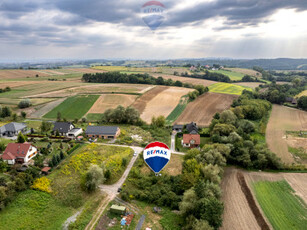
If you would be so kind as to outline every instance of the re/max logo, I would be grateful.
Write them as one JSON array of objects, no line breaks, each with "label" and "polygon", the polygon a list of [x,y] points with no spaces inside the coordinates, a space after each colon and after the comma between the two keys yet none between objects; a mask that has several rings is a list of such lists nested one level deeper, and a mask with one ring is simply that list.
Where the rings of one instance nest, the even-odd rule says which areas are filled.
[{"label": "re/max logo", "polygon": [[155,154],[167,155],[167,151],[163,150],[149,150],[151,151],[147,151],[147,156]]},{"label": "re/max logo", "polygon": [[142,11],[145,13],[163,13],[163,9],[159,8],[147,8]]}]

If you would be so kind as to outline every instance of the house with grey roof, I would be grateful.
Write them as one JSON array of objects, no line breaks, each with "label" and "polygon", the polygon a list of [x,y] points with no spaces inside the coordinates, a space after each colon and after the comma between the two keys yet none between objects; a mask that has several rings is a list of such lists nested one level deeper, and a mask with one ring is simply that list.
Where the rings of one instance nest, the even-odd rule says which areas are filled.
[{"label": "house with grey roof", "polygon": [[116,126],[88,126],[85,133],[86,133],[87,137],[91,138],[95,138],[112,139],[117,138],[120,134],[120,128]]},{"label": "house with grey roof", "polygon": [[196,123],[192,122],[191,123],[186,125],[187,132],[190,134],[198,134],[198,128]]},{"label": "house with grey roof", "polygon": [[22,132],[24,135],[27,131],[27,127],[25,123],[20,123],[12,122],[0,127],[0,137],[5,137],[5,136],[9,137],[13,137],[18,135],[19,132]]},{"label": "house with grey roof", "polygon": [[55,122],[54,125],[53,132],[55,135],[57,131],[58,131],[60,135],[64,136],[68,136],[67,135],[71,130],[75,128],[73,124],[69,122]]}]

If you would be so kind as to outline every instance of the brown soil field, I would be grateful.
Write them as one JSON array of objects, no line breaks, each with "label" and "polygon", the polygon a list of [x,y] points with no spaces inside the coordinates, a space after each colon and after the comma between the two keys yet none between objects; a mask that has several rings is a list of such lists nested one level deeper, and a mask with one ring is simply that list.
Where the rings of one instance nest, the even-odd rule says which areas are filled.
[{"label": "brown soil field", "polygon": [[34,84],[39,84],[42,82],[38,81],[3,81],[5,82],[0,82],[0,86],[1,84],[0,88],[10,87],[11,88],[22,86]]},{"label": "brown soil field", "polygon": [[43,73],[39,72],[41,71],[27,70],[0,70],[0,78],[2,79],[19,78],[34,77],[38,74],[40,76],[49,76],[49,74]]},{"label": "brown soil field", "polygon": [[261,77],[263,75],[259,72],[251,69],[235,68],[225,68],[225,70],[229,70],[234,72],[238,72],[244,74],[245,74],[257,77]]},{"label": "brown soil field", "polygon": [[211,93],[209,92],[199,97],[194,101],[188,104],[186,108],[183,112],[174,123],[179,124],[186,124],[192,122],[196,122],[200,126],[204,127],[205,126],[209,126],[213,117],[215,113],[224,111],[230,107],[234,99],[238,98],[238,96],[225,94]]},{"label": "brown soil field", "polygon": [[260,84],[264,84],[263,83],[253,82],[241,82],[239,83],[233,83],[233,84],[242,86],[246,86],[254,89],[260,85]]},{"label": "brown soil field", "polygon": [[[185,95],[194,89],[190,89],[178,87],[161,87],[165,89],[160,91],[161,92],[153,94],[150,90],[150,95],[149,99],[151,100],[145,100],[145,107],[142,113],[141,112],[141,117],[145,122],[150,123],[153,116],[157,117],[158,116],[162,115],[162,116],[166,117],[173,111],[180,101],[181,97]],[[145,99],[141,97],[143,101]],[[158,88],[157,91],[159,91],[160,90]]]},{"label": "brown soil field", "polygon": [[307,112],[283,106],[277,105],[273,105],[272,113],[267,126],[266,133],[266,141],[270,150],[283,160],[283,162],[290,164],[294,163],[294,159],[288,151],[288,147],[285,134],[286,131],[294,131],[307,130]]},{"label": "brown soil field", "polygon": [[31,95],[31,97],[62,97],[73,96],[79,94],[99,94],[116,92],[135,93],[143,93],[152,88],[152,86],[151,85],[147,85],[125,84],[99,84],[79,83],[74,83],[81,85],[76,87],[77,86],[72,85],[72,87],[68,87],[65,89],[58,90],[45,93],[35,94],[36,95]]},{"label": "brown soil field", "polygon": [[144,94],[134,102],[132,106],[138,110],[141,115],[145,109],[147,103],[151,100],[158,94],[167,89],[167,87],[159,86],[158,88],[158,86],[151,89],[146,93]]},{"label": "brown soil field", "polygon": [[221,186],[223,192],[222,196],[222,200],[224,204],[223,223],[221,230],[228,230],[232,229],[239,230],[246,230],[248,229],[259,230],[261,229],[249,205],[245,195],[242,190],[238,180],[237,175],[238,170],[231,168],[226,168]]},{"label": "brown soil field", "polygon": [[136,100],[137,96],[137,95],[114,94],[113,94],[103,94],[105,95],[101,95],[88,112],[89,113],[103,113],[108,109],[113,109],[120,105],[127,107],[129,106]]},{"label": "brown soil field", "polygon": [[188,83],[196,85],[200,85],[209,86],[218,82],[203,79],[199,79],[186,77],[183,77],[171,75],[157,74],[152,74],[152,76],[156,77],[156,78],[160,76],[164,78],[165,79],[172,79],[174,81],[180,81],[184,83]]}]

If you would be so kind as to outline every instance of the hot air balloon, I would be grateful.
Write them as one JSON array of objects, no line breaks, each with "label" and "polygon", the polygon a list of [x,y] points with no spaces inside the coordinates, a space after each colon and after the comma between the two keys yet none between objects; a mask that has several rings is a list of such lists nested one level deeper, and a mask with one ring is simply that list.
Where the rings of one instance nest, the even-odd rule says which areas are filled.
[{"label": "hot air balloon", "polygon": [[155,30],[162,24],[165,19],[164,15],[165,7],[161,2],[157,1],[149,1],[143,5],[141,10],[142,16],[142,18],[145,23],[150,29],[154,31]]},{"label": "hot air balloon", "polygon": [[159,142],[153,142],[155,143],[151,143],[146,146],[143,152],[143,156],[146,163],[155,173],[156,175],[167,165],[169,161],[171,156],[171,152],[166,144]]}]

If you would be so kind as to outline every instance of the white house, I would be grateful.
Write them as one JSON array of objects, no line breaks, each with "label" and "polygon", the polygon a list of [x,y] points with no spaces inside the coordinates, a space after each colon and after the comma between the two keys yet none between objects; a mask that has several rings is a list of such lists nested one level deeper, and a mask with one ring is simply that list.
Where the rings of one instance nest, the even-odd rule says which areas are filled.
[{"label": "white house", "polygon": [[4,152],[0,157],[2,159],[8,163],[8,164],[12,165],[16,163],[22,164],[27,162],[37,155],[37,148],[29,143],[9,143],[6,148]]}]

